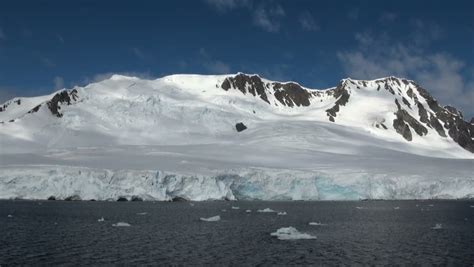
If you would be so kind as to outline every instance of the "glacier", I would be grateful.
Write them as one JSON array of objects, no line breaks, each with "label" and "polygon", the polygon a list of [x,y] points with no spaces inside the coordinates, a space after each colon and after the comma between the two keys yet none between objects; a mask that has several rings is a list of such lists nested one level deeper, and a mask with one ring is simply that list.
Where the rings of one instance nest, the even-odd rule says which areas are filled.
[{"label": "glacier", "polygon": [[[213,200],[320,200],[474,198],[474,154],[460,147],[450,136],[440,137],[434,128],[426,127],[428,132],[418,135],[413,131],[412,141],[405,140],[389,122],[394,120],[397,109],[394,98],[414,103],[406,106],[406,113],[418,119],[422,104],[429,111],[428,105],[409,83],[398,88],[400,96],[378,89],[376,81],[347,81],[352,97],[330,121],[325,110],[334,106],[335,100],[330,89],[322,90],[309,100],[309,106],[283,105],[278,101],[282,88],[272,89],[269,85],[267,95],[243,93],[237,90],[223,90],[220,86],[229,77],[239,77],[234,75],[205,76],[201,75],[173,75],[154,80],[115,75],[108,79],[82,87],[75,87],[69,104],[60,102],[53,115],[50,100],[58,94],[31,98],[16,98],[4,104],[0,117],[0,199],[46,199],[53,195],[55,199],[79,198],[83,200],[115,200],[119,198],[168,201],[178,198],[196,201]],[[406,94],[409,89],[414,91],[421,104],[417,106]],[[238,133],[234,127],[241,122],[248,128]],[[267,85],[275,84],[262,78]]]}]

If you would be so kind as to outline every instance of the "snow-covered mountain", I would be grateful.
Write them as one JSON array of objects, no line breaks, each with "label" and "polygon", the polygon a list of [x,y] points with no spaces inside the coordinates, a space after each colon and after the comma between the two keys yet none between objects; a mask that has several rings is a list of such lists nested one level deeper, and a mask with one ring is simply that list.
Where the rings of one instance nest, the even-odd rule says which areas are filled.
[{"label": "snow-covered mountain", "polygon": [[0,198],[46,198],[53,194],[58,199],[76,195],[83,199],[115,199],[121,196],[163,200],[179,197],[197,200],[214,199],[320,199],[474,197],[474,124],[464,120],[462,113],[453,107],[440,105],[427,91],[412,81],[391,77],[368,81],[343,79],[336,87],[322,90],[308,89],[294,82],[275,82],[253,75],[239,73],[234,75],[205,76],[199,75],[174,75],[152,80],[115,75],[109,79],[83,87],[59,91],[47,96],[28,98],[15,98],[0,106]]}]

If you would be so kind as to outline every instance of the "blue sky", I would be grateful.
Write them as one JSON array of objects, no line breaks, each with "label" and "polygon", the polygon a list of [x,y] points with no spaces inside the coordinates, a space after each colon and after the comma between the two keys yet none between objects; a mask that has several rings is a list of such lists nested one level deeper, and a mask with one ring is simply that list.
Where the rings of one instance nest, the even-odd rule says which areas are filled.
[{"label": "blue sky", "polygon": [[60,88],[81,85],[107,77],[111,73],[130,74],[145,77],[156,77],[177,73],[195,73],[208,74],[244,72],[258,73],[267,78],[277,80],[295,80],[310,88],[324,88],[336,85],[339,80],[346,77],[369,79],[392,75],[413,79],[426,88],[444,104],[457,105],[468,116],[474,116],[474,1],[303,1],[253,0],[99,1],[18,1],[3,2],[0,9],[0,102],[17,95],[24,96],[44,94]]}]

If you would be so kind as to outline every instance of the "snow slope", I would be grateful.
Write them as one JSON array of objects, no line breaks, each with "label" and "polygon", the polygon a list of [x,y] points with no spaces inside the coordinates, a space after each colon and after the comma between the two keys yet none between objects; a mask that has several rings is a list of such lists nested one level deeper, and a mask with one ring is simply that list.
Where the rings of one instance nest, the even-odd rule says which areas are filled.
[{"label": "snow slope", "polygon": [[[41,97],[12,99],[3,105],[0,114],[0,198],[33,198],[43,199],[53,196],[60,199],[75,195],[81,198],[102,200],[136,196],[149,200],[168,200],[178,197],[195,200],[218,199],[346,199],[379,198],[403,199],[410,198],[462,198],[474,196],[474,154],[470,151],[474,134],[474,125],[464,121],[461,113],[450,107],[442,107],[423,89],[411,81],[391,77],[370,81],[342,80],[336,87],[323,90],[312,90],[292,82],[285,83],[270,81],[255,75],[237,74],[212,76],[192,75],[174,75],[152,80],[116,75],[107,80]],[[235,125],[241,121],[247,130],[238,132]]]}]

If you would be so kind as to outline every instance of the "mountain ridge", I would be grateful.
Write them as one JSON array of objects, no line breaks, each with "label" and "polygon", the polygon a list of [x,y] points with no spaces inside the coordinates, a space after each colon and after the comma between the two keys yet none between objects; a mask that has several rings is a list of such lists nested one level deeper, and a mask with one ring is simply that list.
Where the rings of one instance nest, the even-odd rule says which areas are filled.
[{"label": "mountain ridge", "polygon": [[[462,113],[452,106],[441,106],[435,98],[430,95],[428,91],[411,80],[392,76],[371,80],[357,80],[349,78],[341,79],[337,86],[326,89],[313,89],[307,88],[294,81],[282,82],[268,80],[257,74],[247,74],[238,72],[237,74],[212,76],[179,74],[166,76],[155,80],[144,80],[134,77],[119,75],[113,75],[107,80],[113,82],[132,81],[125,90],[133,90],[134,81],[155,81],[172,84],[178,84],[184,81],[204,78],[209,79],[208,83],[214,83],[216,88],[225,92],[239,92],[244,95],[249,95],[273,107],[280,109],[295,109],[316,107],[318,112],[327,116],[325,120],[318,114],[320,120],[324,120],[330,123],[338,123],[342,119],[341,123],[345,124],[344,120],[351,119],[351,114],[347,115],[347,109],[351,106],[353,101],[363,102],[358,104],[362,110],[370,106],[379,105],[373,101],[380,100],[387,103],[386,109],[379,112],[367,112],[368,116],[374,116],[371,126],[361,125],[365,127],[373,127],[388,131],[392,129],[408,142],[413,141],[415,135],[422,137],[434,132],[441,138],[451,139],[465,150],[474,153],[474,124],[464,120]],[[38,112],[43,107],[49,110],[53,116],[60,118],[64,115],[61,107],[70,106],[82,101],[80,90],[84,92],[94,85],[103,83],[103,81],[86,86],[60,90],[50,95],[35,98],[39,101],[28,101],[34,98],[15,98],[6,102],[0,107],[0,125],[13,123],[24,117]],[[22,106],[22,101],[26,108],[21,112],[13,112],[13,117],[1,116],[9,112],[11,106]],[[149,93],[159,95],[160,91],[156,90]],[[350,108],[351,112],[358,112],[358,109]]]}]

